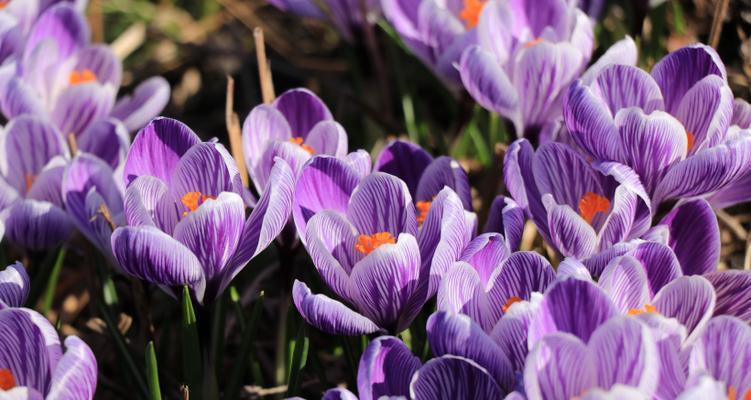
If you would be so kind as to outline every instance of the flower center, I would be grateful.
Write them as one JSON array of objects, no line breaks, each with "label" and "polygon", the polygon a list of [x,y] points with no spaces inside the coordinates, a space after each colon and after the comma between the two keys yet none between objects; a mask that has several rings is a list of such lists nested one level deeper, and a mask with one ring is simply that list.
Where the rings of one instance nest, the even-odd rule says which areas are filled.
[{"label": "flower center", "polygon": [[396,244],[396,239],[388,232],[381,232],[371,235],[359,235],[357,242],[355,245],[355,249],[363,254],[367,255],[382,245],[387,244]]},{"label": "flower center", "polygon": [[645,304],[643,308],[641,309],[633,308],[629,310],[628,310],[627,314],[631,316],[632,316],[649,313],[658,313],[656,307],[650,304]]},{"label": "flower center", "polygon": [[691,132],[690,131],[686,131],[687,141],[687,151],[691,151],[694,147],[695,143],[695,135]]},{"label": "flower center", "polygon": [[417,201],[416,206],[417,210],[419,213],[416,218],[419,225],[420,227],[424,223],[426,219],[432,203],[431,201]]},{"label": "flower center", "polygon": [[529,41],[524,44],[524,48],[529,48],[534,46],[538,44],[543,42],[545,40],[541,37],[538,37],[533,40]]},{"label": "flower center", "polygon": [[502,312],[507,313],[511,306],[516,303],[522,301],[521,297],[513,296],[512,297],[508,299],[504,305],[502,307]]},{"label": "flower center", "polygon": [[4,369],[0,368],[0,390],[6,391],[11,389],[16,386],[16,382],[14,377],[10,369]]},{"label": "flower center", "polygon": [[25,178],[25,189],[26,193],[28,193],[33,185],[37,177],[35,175],[31,174],[26,174],[24,178]]},{"label": "flower center", "polygon": [[217,196],[205,195],[200,192],[188,192],[181,198],[181,202],[187,207],[189,211],[184,212],[182,216],[187,216],[189,212],[195,211],[200,205],[209,200],[215,200]]},{"label": "flower center", "polygon": [[588,192],[580,199],[578,207],[580,215],[591,225],[596,214],[600,212],[606,216],[610,208],[610,201],[606,198],[593,192]]},{"label": "flower center", "polygon": [[303,138],[301,137],[293,137],[289,139],[290,142],[295,144],[299,146],[311,155],[315,155],[315,150],[309,145],[303,143]]},{"label": "flower center", "polygon": [[464,8],[460,11],[459,16],[465,23],[466,29],[471,29],[477,26],[479,19],[482,10],[486,4],[486,0],[464,0]]},{"label": "flower center", "polygon": [[75,85],[87,83],[92,82],[96,82],[97,78],[96,74],[90,69],[84,69],[79,71],[76,70],[72,71],[69,77],[69,81],[70,85]]}]

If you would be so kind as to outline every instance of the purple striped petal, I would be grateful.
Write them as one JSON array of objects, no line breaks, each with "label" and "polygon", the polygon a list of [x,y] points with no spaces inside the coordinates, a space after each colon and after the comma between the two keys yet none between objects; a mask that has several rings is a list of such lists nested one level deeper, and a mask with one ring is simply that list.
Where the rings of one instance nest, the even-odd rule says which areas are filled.
[{"label": "purple striped petal", "polygon": [[0,92],[0,107],[5,118],[14,118],[25,114],[36,115],[45,115],[45,109],[38,95],[31,86],[19,78],[14,77],[9,80],[6,87]]},{"label": "purple striped petal", "polygon": [[553,399],[568,399],[580,396],[587,390],[597,385],[597,372],[594,359],[584,343],[578,337],[565,333],[553,333],[542,338],[532,349],[528,357],[524,371],[524,386],[528,400]]},{"label": "purple striped petal", "polygon": [[551,194],[546,194],[542,197],[548,209],[548,217],[547,221],[550,231],[550,238],[552,243],[560,253],[567,257],[574,257],[580,259],[585,259],[592,255],[597,248],[597,236],[595,231],[591,225],[590,225],[569,206],[555,204]]},{"label": "purple striped petal", "polygon": [[733,113],[731,123],[731,125],[736,125],[743,129],[751,128],[751,104],[744,100],[739,98],[735,98],[733,105]]},{"label": "purple striped petal", "polygon": [[598,281],[599,286],[607,293],[615,305],[621,313],[626,313],[632,309],[640,309],[650,302],[651,297],[649,291],[647,276],[643,266],[638,260],[630,256],[623,256],[613,259],[603,272]]},{"label": "purple striped petal", "polygon": [[307,241],[307,250],[319,274],[328,287],[332,289],[337,295],[352,302],[349,291],[349,276],[354,265],[364,256],[355,249],[357,237],[352,226],[342,214],[329,210],[325,210],[315,215],[311,220],[306,233]]},{"label": "purple striped petal", "polygon": [[[177,163],[172,174],[171,185],[172,194],[179,198],[190,192],[197,192],[209,196],[217,196],[222,192],[240,192],[235,190],[237,188],[236,181],[239,175],[236,165],[224,146],[217,143],[201,143],[191,147],[180,159]],[[190,211],[184,206],[181,211]]]},{"label": "purple striped petal", "polygon": [[325,120],[318,123],[312,128],[305,140],[305,144],[311,147],[315,152],[315,154],[325,154],[341,158],[346,156],[348,151],[348,139],[346,131],[338,122]]},{"label": "purple striped petal", "polygon": [[380,328],[364,316],[352,310],[340,302],[332,299],[322,294],[313,294],[304,282],[295,280],[292,293],[295,306],[307,323],[328,334],[350,336],[355,336],[377,332]]},{"label": "purple striped petal", "polygon": [[669,283],[683,275],[682,274],[680,264],[672,250],[667,246],[657,243],[646,241],[627,253],[638,260],[643,266],[646,272],[649,284],[650,294],[653,296]]},{"label": "purple striped petal", "polygon": [[361,400],[374,400],[386,397],[407,396],[409,389],[409,385],[413,375],[422,366],[418,357],[414,356],[401,340],[392,336],[382,336],[371,341],[365,350],[360,360],[357,379],[358,385],[358,391]]},{"label": "purple striped petal", "polygon": [[459,64],[459,72],[463,85],[477,103],[489,110],[513,119],[519,105],[519,97],[513,84],[494,54],[479,46],[473,46],[463,51]]},{"label": "purple striped petal", "polygon": [[356,396],[350,391],[345,388],[334,388],[326,391],[322,396],[322,400],[358,400],[358,397]]},{"label": "purple striped petal", "polygon": [[711,282],[715,290],[717,299],[714,315],[728,315],[736,317],[746,322],[751,322],[751,272],[747,271],[732,270],[712,272],[703,276]]},{"label": "purple striped petal", "polygon": [[533,167],[534,179],[542,195],[551,194],[557,204],[566,204],[573,208],[578,208],[579,203],[584,194],[589,192],[601,195],[605,195],[598,174],[581,155],[569,146],[559,143],[549,143],[540,147],[535,155]]},{"label": "purple striped petal", "polygon": [[616,115],[622,108],[636,107],[642,110],[647,114],[664,109],[664,103],[660,89],[652,77],[642,69],[629,65],[611,65],[600,72],[593,83],[593,89],[606,103],[612,115]]},{"label": "purple striped petal", "polygon": [[410,394],[412,398],[429,399],[445,398],[456,399],[498,399],[503,397],[505,393],[486,370],[474,362],[465,358],[448,355],[428,361],[414,376],[410,385]]},{"label": "purple striped petal", "polygon": [[42,118],[33,116],[23,116],[11,120],[6,127],[2,147],[8,170],[5,178],[8,183],[21,193],[27,193],[31,188],[28,183],[33,182],[52,158],[59,155],[67,155],[67,147],[61,135],[54,125]]},{"label": "purple striped petal", "polygon": [[325,103],[312,92],[303,88],[287,90],[275,99],[273,104],[286,118],[290,126],[292,135],[306,138],[308,134],[315,125],[321,121],[328,120],[333,120],[331,113],[326,106]]},{"label": "purple striped petal", "polygon": [[126,158],[130,144],[130,136],[124,125],[119,121],[113,118],[108,118],[97,121],[90,125],[77,139],[78,149],[96,156],[109,164],[111,168],[117,169]]},{"label": "purple striped petal", "polygon": [[[180,216],[176,210],[170,210],[168,207],[175,208],[173,204],[166,206],[164,197],[167,193],[168,189],[165,183],[159,179],[151,176],[146,175],[137,178],[126,190],[123,199],[123,209],[127,224],[133,226],[147,225],[156,226],[165,231],[171,231],[177,223]],[[161,222],[169,220],[170,229],[165,229]]]},{"label": "purple striped petal", "polygon": [[384,173],[376,172],[364,178],[352,194],[347,211],[348,218],[355,227],[359,233],[368,235],[386,231],[395,237],[404,232],[417,236],[417,222],[411,196],[405,183],[397,177]]},{"label": "purple striped petal", "polygon": [[107,83],[116,88],[120,87],[122,75],[122,64],[109,46],[101,44],[97,44],[86,47],[77,53],[77,63],[74,69],[76,71],[88,70],[94,73],[97,81],[101,83]]},{"label": "purple striped petal", "polygon": [[460,164],[455,160],[447,156],[442,156],[437,158],[426,168],[419,181],[414,201],[432,201],[444,187],[449,187],[459,196],[466,210],[472,210],[472,204],[471,191],[468,176]]},{"label": "purple striped petal", "polygon": [[576,80],[569,88],[563,99],[563,116],[567,128],[574,141],[590,155],[599,160],[620,160],[620,147],[617,141],[611,139],[617,136],[617,128],[613,119],[613,113],[608,109],[608,105],[593,89]]},{"label": "purple striped petal", "polygon": [[88,43],[90,35],[89,28],[83,14],[78,11],[73,7],[65,4],[61,4],[53,7],[44,12],[35,23],[26,41],[26,47],[27,51],[35,48],[38,44],[42,43],[46,40],[52,40],[56,45],[58,61],[62,61],[66,59]]},{"label": "purple striped petal", "polygon": [[[59,340],[54,330],[44,317],[31,310],[16,308],[0,309],[0,365],[10,370],[17,385],[30,387],[42,393],[48,392],[53,371],[60,355],[60,349]],[[51,331],[54,336],[54,342],[49,344],[46,335]],[[56,354],[55,359],[51,358],[52,353]]]},{"label": "purple striped petal", "polygon": [[728,389],[733,388],[738,396],[746,396],[751,389],[751,328],[745,323],[732,317],[720,316],[711,320],[707,325],[705,332],[692,348],[688,366],[690,377],[702,374],[706,374],[715,379],[726,384]]},{"label": "purple striped petal", "polygon": [[733,94],[725,81],[716,75],[710,75],[696,83],[684,96],[679,105],[675,115],[683,124],[686,130],[693,135],[693,146],[689,153],[694,154],[701,150],[718,144],[724,141],[727,130],[730,125],[733,112]]},{"label": "purple striped petal", "polygon": [[285,160],[295,174],[298,176],[304,164],[309,160],[311,156],[307,151],[297,144],[287,141],[273,141],[268,143],[262,156],[255,166],[255,170],[253,174],[253,182],[258,192],[262,193],[269,181],[270,172],[274,165],[275,159],[278,158]]},{"label": "purple striped petal", "polygon": [[258,178],[256,169],[269,143],[275,141],[286,141],[293,136],[291,129],[284,115],[274,107],[270,105],[263,104],[254,107],[246,118],[243,124],[242,135],[245,160],[248,169],[251,174],[251,178],[255,183]]},{"label": "purple striped petal", "polygon": [[67,87],[59,96],[51,113],[51,119],[64,135],[73,134],[78,137],[93,123],[108,116],[114,104],[116,89],[110,85],[101,85],[97,83],[87,83]]},{"label": "purple striped petal", "polygon": [[525,216],[524,209],[517,204],[513,199],[500,195],[495,198],[490,207],[487,220],[483,230],[485,232],[496,232],[501,233],[504,237],[508,248],[513,251],[518,250],[520,245],[525,223]]},{"label": "purple striped petal", "polygon": [[170,100],[170,87],[168,82],[163,77],[152,77],[140,83],[131,95],[121,97],[115,104],[111,112],[111,116],[122,121],[129,131],[133,132],[144,127],[147,123],[160,114]]},{"label": "purple striped petal", "polygon": [[502,235],[494,233],[489,233],[480,235],[471,241],[463,250],[460,259],[470,264],[477,272],[482,280],[483,284],[486,284],[495,270],[500,268],[511,252],[506,245]]},{"label": "purple striped petal", "polygon": [[10,307],[21,307],[26,301],[30,288],[30,280],[25,268],[19,261],[8,266],[2,271],[0,271],[0,308],[4,305]]},{"label": "purple striped petal", "polygon": [[46,399],[51,400],[84,400],[93,398],[96,390],[97,382],[97,362],[95,357],[88,345],[76,336],[69,336],[65,341],[66,351],[54,370],[52,377],[52,383]]},{"label": "purple striped petal", "polygon": [[699,275],[708,273],[717,270],[720,254],[720,234],[717,219],[710,205],[704,200],[693,200],[684,203],[675,208],[660,221],[660,225],[666,225],[669,230],[669,243],[680,263],[684,275]]},{"label": "purple striped petal", "polygon": [[34,250],[50,249],[63,243],[72,233],[73,227],[68,215],[59,207],[48,202],[28,199],[16,202],[4,212],[5,216],[4,220],[6,231],[6,237],[23,248]]},{"label": "purple striped petal", "polygon": [[529,325],[531,320],[535,314],[542,298],[541,294],[535,294],[530,302],[523,301],[514,303],[498,322],[490,334],[492,339],[500,346],[510,361],[515,372],[523,371],[528,351],[527,338]]},{"label": "purple striped petal", "polygon": [[588,85],[598,76],[601,70],[612,64],[619,64],[635,66],[637,62],[638,54],[635,41],[629,36],[617,42],[607,49],[607,51],[593,64],[585,72],[582,76],[582,81]]},{"label": "purple striped petal", "polygon": [[710,282],[699,276],[679,277],[664,287],[653,299],[653,304],[659,313],[670,318],[675,318],[685,326],[690,334],[687,340],[691,341],[701,334],[703,327],[712,316],[715,308],[716,296],[713,288]]},{"label": "purple striped petal", "polygon": [[492,322],[494,326],[500,317],[502,309],[509,304],[509,300],[530,300],[534,292],[543,293],[555,281],[555,273],[549,262],[537,253],[531,252],[515,252],[504,263],[503,267],[490,279],[491,283],[488,293],[490,309],[494,312],[496,318]]},{"label": "purple striped petal", "polygon": [[420,178],[427,167],[433,160],[432,156],[419,146],[410,142],[402,140],[396,140],[391,142],[381,151],[376,160],[374,170],[388,173],[396,176],[400,178],[406,183],[410,193],[416,193],[417,188]]},{"label": "purple striped petal", "polygon": [[361,178],[362,178],[368,175],[372,172],[372,161],[369,153],[364,150],[360,149],[350,153],[345,156],[344,159],[351,167],[357,174]]}]

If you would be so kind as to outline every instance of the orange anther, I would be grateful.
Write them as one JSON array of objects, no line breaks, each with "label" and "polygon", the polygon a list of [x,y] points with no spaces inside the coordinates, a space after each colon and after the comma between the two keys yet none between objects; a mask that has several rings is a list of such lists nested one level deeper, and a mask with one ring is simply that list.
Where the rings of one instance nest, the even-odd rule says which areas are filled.
[{"label": "orange anther", "polygon": [[431,201],[418,201],[416,204],[416,209],[417,207],[418,214],[416,218],[419,225],[422,226],[422,225],[426,219],[432,203]]},{"label": "orange anther", "polygon": [[36,179],[36,176],[31,174],[26,174],[24,178],[25,178],[25,189],[26,193],[28,193],[32,187]]},{"label": "orange anther", "polygon": [[508,312],[508,311],[512,305],[518,302],[521,302],[522,300],[521,298],[516,296],[512,296],[512,297],[508,299],[504,305],[502,306],[502,310],[504,313]]},{"label": "orange anther", "polygon": [[648,313],[657,313],[657,311],[656,307],[650,304],[645,304],[643,308],[641,309],[633,308],[629,310],[628,310],[627,314],[633,316]]},{"label": "orange anther", "polygon": [[202,204],[208,200],[213,200],[217,197],[209,195],[204,195],[200,192],[188,192],[181,198],[181,202],[187,207],[189,211],[183,213],[183,216],[185,216],[190,212],[194,211]]},{"label": "orange anther", "polygon": [[301,148],[307,152],[312,155],[315,154],[315,150],[309,145],[303,143],[303,138],[301,137],[293,137],[289,139],[289,141],[301,147]]},{"label": "orange anther", "polygon": [[381,232],[371,235],[359,235],[357,242],[355,245],[355,249],[363,254],[367,255],[382,245],[387,244],[395,244],[397,239],[388,232]]},{"label": "orange anther", "polygon": [[607,214],[610,208],[610,201],[606,198],[593,192],[586,192],[579,202],[579,214],[591,225],[596,214],[599,212]]},{"label": "orange anther", "polygon": [[16,382],[14,377],[10,369],[4,369],[0,368],[0,390],[6,391],[11,389],[16,386]]},{"label": "orange anther", "polygon": [[525,48],[529,48],[538,44],[544,41],[545,40],[541,37],[537,37],[536,39],[526,42],[524,45]]},{"label": "orange anther", "polygon": [[464,8],[460,11],[459,16],[465,23],[466,29],[471,29],[477,26],[479,19],[482,10],[486,4],[486,0],[464,0]]},{"label": "orange anther", "polygon": [[686,131],[687,141],[687,151],[691,151],[694,147],[695,143],[695,135],[691,132],[690,131]]},{"label": "orange anther", "polygon": [[92,70],[88,69],[84,69],[80,71],[75,70],[70,73],[69,80],[70,85],[76,85],[85,83],[94,82],[97,80],[97,76]]}]

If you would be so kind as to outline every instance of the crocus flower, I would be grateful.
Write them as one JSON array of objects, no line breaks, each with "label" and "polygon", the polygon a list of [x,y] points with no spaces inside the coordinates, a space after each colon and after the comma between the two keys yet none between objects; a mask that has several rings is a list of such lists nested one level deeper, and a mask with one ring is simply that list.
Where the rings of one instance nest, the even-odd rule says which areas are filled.
[{"label": "crocus flower", "polygon": [[124,173],[127,187],[124,198],[124,212],[127,226],[116,228],[112,235],[111,246],[115,257],[125,272],[161,286],[170,292],[173,286],[189,285],[196,299],[202,303],[211,301],[221,294],[233,278],[251,259],[268,246],[284,226],[290,214],[294,181],[293,173],[283,160],[277,161],[263,195],[247,219],[245,215],[244,189],[232,157],[222,145],[215,142],[202,142],[192,130],[178,121],[159,117],[142,129],[136,137],[126,160]]},{"label": "crocus flower", "polygon": [[651,221],[650,201],[635,173],[627,167],[616,163],[601,163],[591,164],[573,148],[561,143],[546,143],[535,152],[527,139],[519,139],[511,145],[506,155],[504,166],[505,181],[515,201],[526,209],[529,216],[535,223],[543,237],[565,256],[585,259],[620,242],[636,238],[647,230]]},{"label": "crocus flower", "polygon": [[483,231],[487,233],[494,232],[502,234],[510,251],[515,251],[519,249],[524,229],[525,221],[525,211],[512,199],[502,195],[498,195],[491,204]]},{"label": "crocus flower", "polygon": [[281,95],[271,104],[262,104],[253,108],[245,120],[243,126],[243,142],[245,161],[256,190],[261,194],[268,183],[269,177],[276,156],[284,159],[295,172],[299,172],[303,165],[314,155],[319,154],[343,157],[348,153],[347,135],[342,126],[333,120],[331,113],[323,101],[307,89],[300,88],[287,91]]},{"label": "crocus flower", "polygon": [[4,271],[0,271],[0,310],[4,307],[21,307],[25,303],[30,289],[30,284],[29,277],[24,266],[19,262],[7,266]]},{"label": "crocus flower", "polygon": [[[0,80],[0,108],[7,119],[24,114],[46,115],[66,137],[72,134],[77,137],[84,135],[97,121],[111,117],[122,123],[130,131],[140,128],[163,109],[169,98],[169,86],[163,78],[151,78],[137,87],[133,95],[125,97],[116,103],[116,95],[121,82],[122,66],[109,47],[90,43],[90,32],[84,15],[70,2],[61,2],[50,7],[40,15],[31,29],[18,60],[5,69]],[[109,132],[101,141],[113,140],[115,133]],[[107,142],[111,146],[119,141]]]},{"label": "crocus flower", "polygon": [[653,208],[665,200],[707,196],[730,185],[751,170],[751,132],[734,129],[728,130],[733,112],[733,98],[726,81],[725,68],[716,52],[708,46],[697,44],[673,52],[656,64],[651,74],[632,66],[615,65],[602,69],[591,83],[577,82],[570,87],[564,102],[564,119],[572,138],[593,161],[612,161],[627,165],[636,172],[652,200]]},{"label": "crocus flower", "polygon": [[[712,195],[708,199],[713,206],[717,208],[723,208],[732,206],[747,201],[751,198],[751,170],[733,182],[730,183],[716,193]],[[746,130],[751,129],[751,104],[742,99],[735,99],[733,107],[733,115],[731,121],[731,129],[735,127]]]},{"label": "crocus flower", "polygon": [[[306,321],[325,332],[346,335],[358,335],[383,330],[397,333],[406,329],[428,299],[435,293],[438,283],[450,264],[456,260],[469,237],[461,201],[451,189],[445,188],[438,194],[422,226],[418,225],[415,208],[405,182],[396,177],[380,171],[364,177],[350,194],[338,193],[329,206],[324,205],[306,224],[306,247],[322,279],[333,292],[353,308],[323,295],[314,295],[303,282],[295,281],[293,292],[294,303]],[[326,176],[328,180],[346,178],[339,174]]]},{"label": "crocus flower", "polygon": [[536,136],[560,115],[560,98],[569,84],[581,74],[588,63],[593,49],[593,21],[577,8],[575,2],[565,0],[519,1],[491,0],[486,1],[473,0],[464,2],[478,4],[481,8],[476,17],[478,44],[463,50],[458,67],[464,87],[480,105],[513,121],[518,136]]},{"label": "crocus flower", "polygon": [[67,336],[62,347],[56,330],[43,316],[32,310],[23,308],[4,308],[0,307],[0,397],[8,399],[45,399],[49,400],[76,399],[88,400],[94,397],[97,380],[97,362],[89,346],[76,336]]},{"label": "crocus flower", "polygon": [[321,1],[311,0],[268,0],[268,2],[283,11],[304,17],[314,18],[324,20],[329,20],[346,38],[350,40],[360,32],[362,25],[368,23],[373,24],[380,14],[380,6],[377,0],[325,0]]},{"label": "crocus flower", "polygon": [[61,183],[68,155],[68,150],[59,131],[49,121],[33,116],[23,116],[11,120],[6,126],[0,141],[1,162],[0,171],[0,216],[5,226],[7,237],[19,246],[29,249],[43,249],[57,246],[68,237],[72,229],[71,221],[63,209],[64,205],[61,193]]}]

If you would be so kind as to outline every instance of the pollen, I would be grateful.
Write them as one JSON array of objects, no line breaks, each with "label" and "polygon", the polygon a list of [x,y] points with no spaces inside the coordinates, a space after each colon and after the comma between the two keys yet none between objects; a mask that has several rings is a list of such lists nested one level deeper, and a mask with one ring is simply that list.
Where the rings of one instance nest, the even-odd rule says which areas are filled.
[{"label": "pollen", "polygon": [[92,82],[96,82],[97,78],[96,74],[90,69],[84,69],[79,71],[76,70],[72,71],[69,77],[69,81],[70,85],[75,85],[87,83]]},{"label": "pollen", "polygon": [[431,201],[417,201],[416,206],[417,210],[419,213],[416,218],[419,225],[422,226],[422,225],[426,219],[432,203]]},{"label": "pollen", "polygon": [[11,371],[7,369],[0,368],[0,390],[6,391],[16,387],[16,382],[14,377]]},{"label": "pollen", "polygon": [[599,212],[606,215],[610,208],[610,201],[606,198],[593,192],[586,192],[580,200],[578,206],[580,215],[591,225],[595,216]]},{"label": "pollen", "polygon": [[520,297],[514,296],[510,298],[506,301],[506,303],[502,306],[502,310],[505,314],[510,309],[512,305],[518,302],[521,302],[522,300]]},{"label": "pollen", "polygon": [[355,249],[363,254],[367,255],[382,245],[387,244],[395,244],[397,239],[388,232],[381,232],[371,235],[359,235],[357,242],[355,245]]},{"label": "pollen", "polygon": [[471,29],[477,26],[479,19],[482,10],[486,4],[486,0],[464,0],[464,8],[460,11],[459,16],[465,23],[466,29]]},{"label": "pollen", "polygon": [[209,200],[215,200],[216,196],[205,195],[200,192],[188,192],[181,198],[181,202],[187,207],[189,211],[184,212],[182,216],[187,216],[189,212],[195,211],[200,205]]},{"label": "pollen", "polygon": [[538,44],[543,42],[545,40],[541,37],[538,37],[533,40],[529,41],[528,41],[524,44],[524,48],[529,48],[534,46]]},{"label": "pollen", "polygon": [[289,139],[289,141],[299,146],[311,155],[315,155],[315,150],[309,145],[303,143],[303,138],[301,137],[293,137]]},{"label": "pollen", "polygon": [[633,308],[629,310],[628,310],[627,314],[631,316],[633,316],[642,314],[653,313],[651,314],[657,313],[657,311],[656,307],[650,304],[645,304],[643,308],[641,309]]},{"label": "pollen", "polygon": [[695,136],[692,132],[688,131],[686,131],[687,143],[687,151],[691,151],[694,147],[695,143]]},{"label": "pollen", "polygon": [[26,174],[24,178],[25,180],[25,190],[27,194],[31,189],[36,179],[36,176],[32,174]]}]

